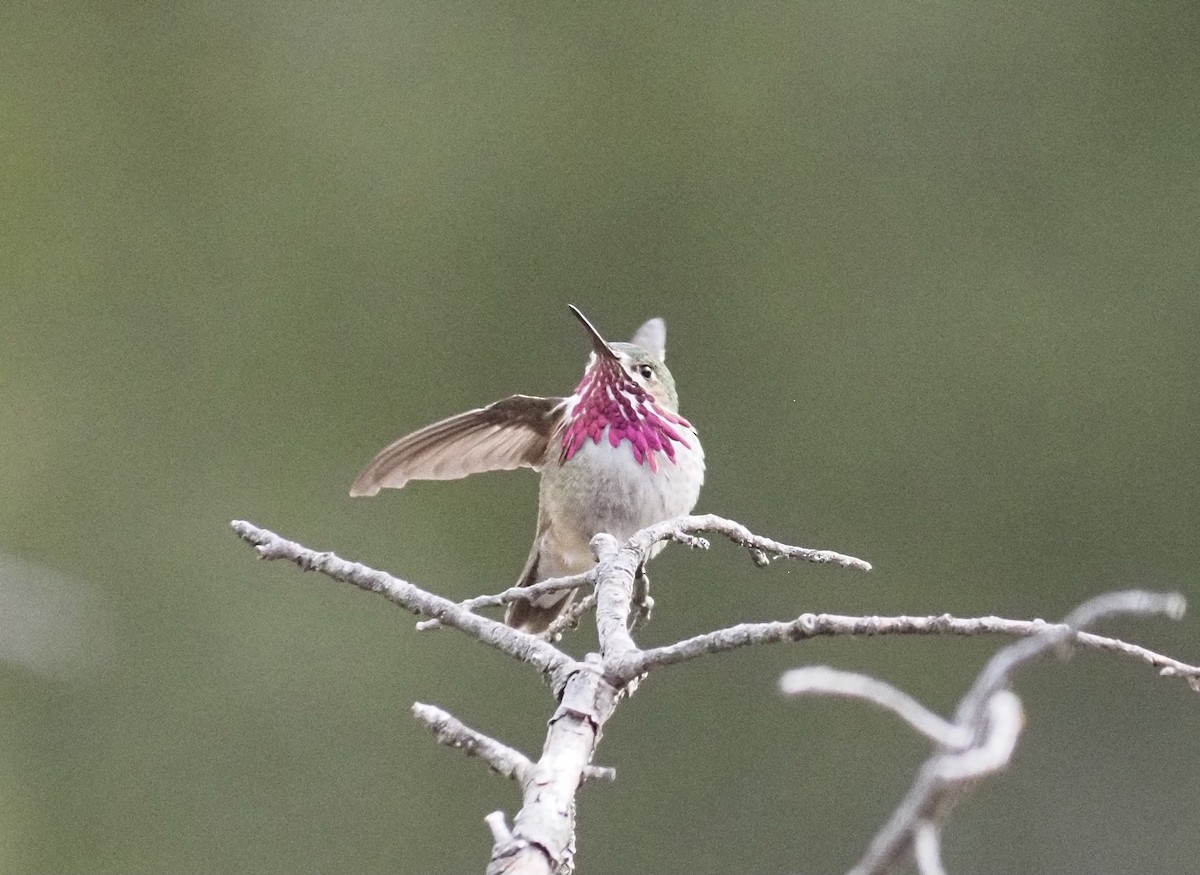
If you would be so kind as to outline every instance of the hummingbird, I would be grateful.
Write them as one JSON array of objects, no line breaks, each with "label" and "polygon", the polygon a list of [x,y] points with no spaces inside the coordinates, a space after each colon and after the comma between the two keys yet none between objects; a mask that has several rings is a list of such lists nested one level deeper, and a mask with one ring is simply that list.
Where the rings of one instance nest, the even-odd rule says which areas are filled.
[{"label": "hummingbird", "polygon": [[[648,319],[627,343],[607,341],[577,307],[569,306],[589,336],[592,349],[581,381],[569,397],[512,396],[437,422],[396,440],[377,454],[355,479],[349,495],[369,497],[383,488],[401,488],[410,480],[451,480],[482,472],[529,467],[541,473],[536,535],[518,585],[527,586],[549,579],[586,572],[594,563],[589,541],[602,531],[623,542],[643,528],[693,510],[705,477],[704,454],[696,429],[679,414],[675,382],[665,364],[666,326],[661,318]],[[572,603],[574,589],[509,603],[504,622],[533,635],[542,632]]]}]

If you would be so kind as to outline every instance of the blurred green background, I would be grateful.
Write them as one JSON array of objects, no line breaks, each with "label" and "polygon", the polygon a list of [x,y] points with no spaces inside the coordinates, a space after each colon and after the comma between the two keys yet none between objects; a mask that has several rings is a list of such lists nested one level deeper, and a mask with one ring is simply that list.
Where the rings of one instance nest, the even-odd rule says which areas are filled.
[{"label": "blurred green background", "polygon": [[[532,753],[553,703],[534,675],[455,633],[414,634],[411,616],[346,586],[254,559],[227,527],[241,517],[460,598],[509,585],[523,564],[533,527],[537,478],[525,472],[422,485],[360,501],[345,494],[354,473],[386,442],[415,426],[514,392],[565,393],[577,383],[589,345],[565,305],[574,302],[616,340],[654,314],[667,319],[671,368],[708,451],[709,477],[700,505],[786,541],[852,552],[876,563],[871,576],[797,565],[758,570],[725,543],[705,555],[670,549],[653,567],[658,613],[642,640],[657,644],[720,625],[816,611],[1059,617],[1088,595],[1131,585],[1185,591],[1195,602],[1200,439],[1200,4],[1092,1],[1056,3],[498,4],[371,3],[11,4],[0,15],[0,278],[0,871],[38,873],[481,872],[490,846],[483,815],[518,807],[515,787],[431,739],[408,715],[412,700],[432,702]],[[853,862],[907,787],[927,747],[897,722],[854,702],[781,701],[774,684],[785,668],[819,661],[878,674],[947,712],[1000,640],[861,639],[764,648],[658,673],[610,722],[597,761],[618,768],[618,783],[585,787],[580,798],[579,873],[840,872]],[[963,804],[946,835],[947,864],[957,873],[1193,873],[1200,855],[1197,697],[1114,655],[1084,653],[1022,674],[1029,725],[1013,767]],[[1200,658],[1196,611],[1180,623],[1119,621],[1105,629],[1194,661]]]}]

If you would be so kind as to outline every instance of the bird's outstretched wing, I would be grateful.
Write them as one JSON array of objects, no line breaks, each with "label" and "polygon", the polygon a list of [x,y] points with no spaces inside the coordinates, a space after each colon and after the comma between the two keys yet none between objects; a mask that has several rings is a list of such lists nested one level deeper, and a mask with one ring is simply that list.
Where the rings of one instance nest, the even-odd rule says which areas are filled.
[{"label": "bird's outstretched wing", "polygon": [[561,407],[567,399],[515,395],[479,409],[468,411],[430,425],[397,440],[378,453],[356,478],[350,490],[352,496],[373,496],[382,488],[400,488],[413,479],[444,480],[461,478],[473,473],[529,467],[538,468],[545,457],[549,441],[561,419]]}]

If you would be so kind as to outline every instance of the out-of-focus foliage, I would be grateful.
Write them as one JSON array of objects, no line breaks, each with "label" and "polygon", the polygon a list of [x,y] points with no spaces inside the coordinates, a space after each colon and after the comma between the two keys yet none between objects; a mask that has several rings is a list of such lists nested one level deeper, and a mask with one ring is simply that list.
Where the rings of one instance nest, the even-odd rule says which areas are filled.
[{"label": "out-of-focus foliage", "polygon": [[[407,715],[412,699],[438,702],[472,724],[536,753],[552,701],[530,673],[449,632],[422,636],[391,606],[292,569],[256,564],[225,526],[240,516],[462,598],[512,582],[529,546],[537,485],[527,472],[424,485],[362,501],[345,495],[356,469],[399,432],[512,392],[569,392],[589,346],[564,305],[572,301],[616,339],[652,315],[664,315],[684,413],[702,430],[711,470],[701,505],[781,539],[859,554],[877,564],[870,577],[799,565],[758,571],[726,545],[702,556],[673,548],[655,563],[656,618],[644,635],[656,643],[729,622],[793,616],[805,610],[1058,616],[1094,592],[1129,585],[1180,589],[1196,600],[1200,419],[1200,5],[1146,2],[675,4],[213,3],[16,3],[0,14],[0,552],[0,691],[0,872],[477,872],[489,847],[483,815],[517,805],[513,787],[429,740]],[[902,727],[854,703],[781,702],[774,681],[785,667],[819,661],[876,673],[947,709],[998,641],[823,641],[699,662],[653,677],[609,727],[599,757],[620,779],[581,794],[580,873],[841,872],[858,854],[905,788],[925,748]],[[1089,653],[1023,675],[1030,726],[1012,769],[961,808],[946,838],[954,872],[1194,872],[1200,849],[1196,697],[1140,666]],[[1196,660],[1197,620],[1125,624],[1113,631]]]}]

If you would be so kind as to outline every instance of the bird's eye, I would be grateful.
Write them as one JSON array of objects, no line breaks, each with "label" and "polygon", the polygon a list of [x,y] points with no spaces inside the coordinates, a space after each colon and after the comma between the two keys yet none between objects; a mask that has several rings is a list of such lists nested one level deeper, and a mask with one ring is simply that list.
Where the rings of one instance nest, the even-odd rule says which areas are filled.
[{"label": "bird's eye", "polygon": [[654,377],[654,370],[652,366],[648,364],[642,364],[637,367],[638,372],[642,377],[643,379],[650,380]]}]

